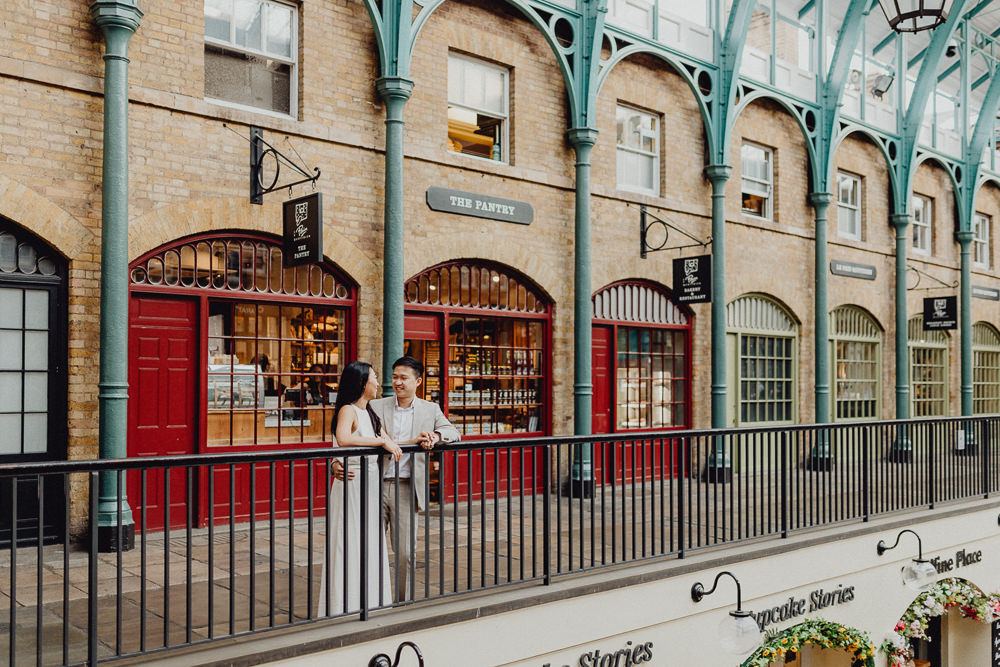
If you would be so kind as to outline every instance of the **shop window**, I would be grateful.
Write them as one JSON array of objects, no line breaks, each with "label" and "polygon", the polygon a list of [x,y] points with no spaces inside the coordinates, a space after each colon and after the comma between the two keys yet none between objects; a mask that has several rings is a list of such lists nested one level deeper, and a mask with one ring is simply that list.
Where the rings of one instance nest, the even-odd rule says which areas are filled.
[{"label": "shop window", "polygon": [[509,161],[508,136],[509,104],[509,69],[479,60],[450,53],[448,63],[448,150],[502,162]]},{"label": "shop window", "polygon": [[976,266],[987,269],[991,268],[991,218],[985,214],[975,213],[973,217],[973,261]]},{"label": "shop window", "polygon": [[984,322],[978,322],[973,327],[973,408],[974,414],[1000,414],[1000,335],[994,327]]},{"label": "shop window", "polygon": [[766,219],[771,219],[773,215],[773,151],[768,148],[748,143],[744,143],[741,148],[742,184],[742,211],[747,214]]},{"label": "shop window", "polygon": [[923,326],[923,316],[918,316],[911,319],[908,325],[910,374],[911,418],[942,416],[947,416],[948,399],[949,337],[944,331],[924,331]]},{"label": "shop window", "polygon": [[736,366],[731,376],[735,381],[736,392],[731,396],[731,421],[740,426],[763,424],[792,423],[796,420],[797,390],[796,379],[797,367],[798,327],[789,314],[775,302],[761,295],[748,295],[735,300],[727,306],[727,346]]},{"label": "shop window", "polygon": [[548,334],[550,308],[547,298],[525,279],[509,269],[494,264],[447,263],[428,270],[409,280],[406,285],[408,319],[433,314],[442,319],[444,330],[437,341],[408,341],[411,349],[419,348],[434,355],[425,365],[431,369],[440,354],[447,362],[444,368],[444,410],[463,435],[541,434],[548,429]]},{"label": "shop window", "polygon": [[205,389],[202,401],[206,415],[207,447],[265,446],[332,441],[331,424],[339,374],[352,355],[353,287],[326,266],[314,265],[284,268],[281,248],[267,239],[195,239],[152,253],[132,265],[131,276],[133,300],[154,294],[160,303],[164,294],[198,301],[207,325],[204,350],[196,357],[205,359]]},{"label": "shop window", "polygon": [[628,107],[619,105],[616,112],[617,130],[617,184],[619,189],[630,190],[655,195],[659,194],[660,175],[659,162],[659,117]]},{"label": "shop window", "polygon": [[690,398],[690,313],[673,303],[666,289],[653,283],[627,281],[605,287],[594,295],[593,377],[594,387],[594,432],[608,432],[639,429],[686,428],[689,424]]},{"label": "shop window", "polygon": [[834,416],[835,421],[865,420],[879,419],[880,410],[881,345],[882,331],[872,317],[860,308],[849,306],[841,306],[830,313],[830,331],[833,361],[833,395],[835,411]]},{"label": "shop window", "polygon": [[932,203],[930,198],[915,194],[912,197],[912,224],[913,228],[912,235],[914,252],[924,254],[930,254],[932,250],[933,224]]},{"label": "shop window", "polygon": [[844,172],[838,172],[838,233],[843,238],[857,240],[862,240],[861,191],[861,180],[858,176]]},{"label": "shop window", "polygon": [[293,114],[296,102],[298,44],[297,39],[297,14],[294,6],[268,0],[205,0],[205,96],[214,100],[286,114]]}]

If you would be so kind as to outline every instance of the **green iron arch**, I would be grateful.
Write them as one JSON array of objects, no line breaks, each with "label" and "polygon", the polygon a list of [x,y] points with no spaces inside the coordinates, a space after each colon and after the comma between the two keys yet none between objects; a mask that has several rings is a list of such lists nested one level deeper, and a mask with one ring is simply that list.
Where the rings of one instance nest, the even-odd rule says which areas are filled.
[{"label": "green iron arch", "polygon": [[[830,156],[834,158],[838,150],[847,138],[855,134],[863,136],[878,148],[885,160],[888,174],[890,191],[893,189],[897,175],[895,168],[895,161],[891,155],[891,146],[895,146],[895,141],[884,136],[864,126],[856,124],[844,124],[841,131],[832,139]],[[830,158],[828,166],[827,181],[832,183],[834,167],[834,160]]]},{"label": "green iron arch", "polygon": [[[745,86],[737,104],[729,118],[726,133],[727,137],[732,137],[736,122],[745,109],[754,102],[760,100],[768,100],[777,104],[787,111],[799,127],[805,140],[807,157],[809,162],[810,171],[814,181],[819,172],[818,158],[815,139],[818,125],[818,109],[804,105],[800,106],[795,104],[791,100],[775,95],[769,91]],[[814,121],[812,131],[807,125],[806,113],[813,113]]]}]

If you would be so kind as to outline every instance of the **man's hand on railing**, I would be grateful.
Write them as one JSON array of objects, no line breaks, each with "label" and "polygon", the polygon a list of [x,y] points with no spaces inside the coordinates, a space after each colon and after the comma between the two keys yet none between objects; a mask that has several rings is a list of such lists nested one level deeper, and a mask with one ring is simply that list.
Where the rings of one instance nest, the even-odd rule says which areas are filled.
[{"label": "man's hand on railing", "polygon": [[[331,462],[331,470],[333,477],[344,482],[344,468],[343,463],[339,458]],[[353,480],[356,474],[354,470],[347,470],[347,480]]]}]

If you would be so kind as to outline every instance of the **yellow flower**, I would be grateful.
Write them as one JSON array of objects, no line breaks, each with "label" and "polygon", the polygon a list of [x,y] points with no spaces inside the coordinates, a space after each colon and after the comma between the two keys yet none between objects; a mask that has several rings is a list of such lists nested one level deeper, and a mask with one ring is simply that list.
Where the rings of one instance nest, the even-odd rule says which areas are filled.
[{"label": "yellow flower", "polygon": [[838,632],[842,633],[846,632],[846,629],[842,627],[840,627],[839,629],[838,627]]},{"label": "yellow flower", "polygon": [[780,641],[780,643],[784,645],[788,643],[788,639],[786,638],[782,638]]}]

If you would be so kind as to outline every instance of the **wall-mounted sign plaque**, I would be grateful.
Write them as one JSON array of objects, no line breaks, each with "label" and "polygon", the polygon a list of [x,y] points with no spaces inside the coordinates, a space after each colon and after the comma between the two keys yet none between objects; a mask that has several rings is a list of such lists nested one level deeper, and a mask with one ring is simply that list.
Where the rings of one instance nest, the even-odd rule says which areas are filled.
[{"label": "wall-mounted sign plaque", "polygon": [[877,274],[875,266],[850,262],[839,260],[832,260],[830,263],[830,272],[835,275],[868,280],[875,280]]},{"label": "wall-mounted sign plaque", "polygon": [[289,267],[317,263],[322,260],[322,194],[317,192],[306,196],[284,202],[283,207],[283,228],[284,234],[283,263],[285,267]]},{"label": "wall-mounted sign plaque", "polygon": [[429,187],[426,192],[426,203],[432,210],[527,225],[533,221],[533,208],[529,203],[520,201],[437,187]]},{"label": "wall-mounted sign plaque", "polygon": [[957,297],[953,296],[946,297],[933,297],[924,299],[923,320],[923,330],[944,330],[957,328]]},{"label": "wall-mounted sign plaque", "polygon": [[973,297],[987,300],[1000,301],[1000,290],[986,287],[973,285],[971,288],[971,296]]},{"label": "wall-mounted sign plaque", "polygon": [[711,301],[711,284],[712,280],[711,255],[701,255],[703,256],[677,258],[673,260],[673,300],[677,303],[698,303]]}]

